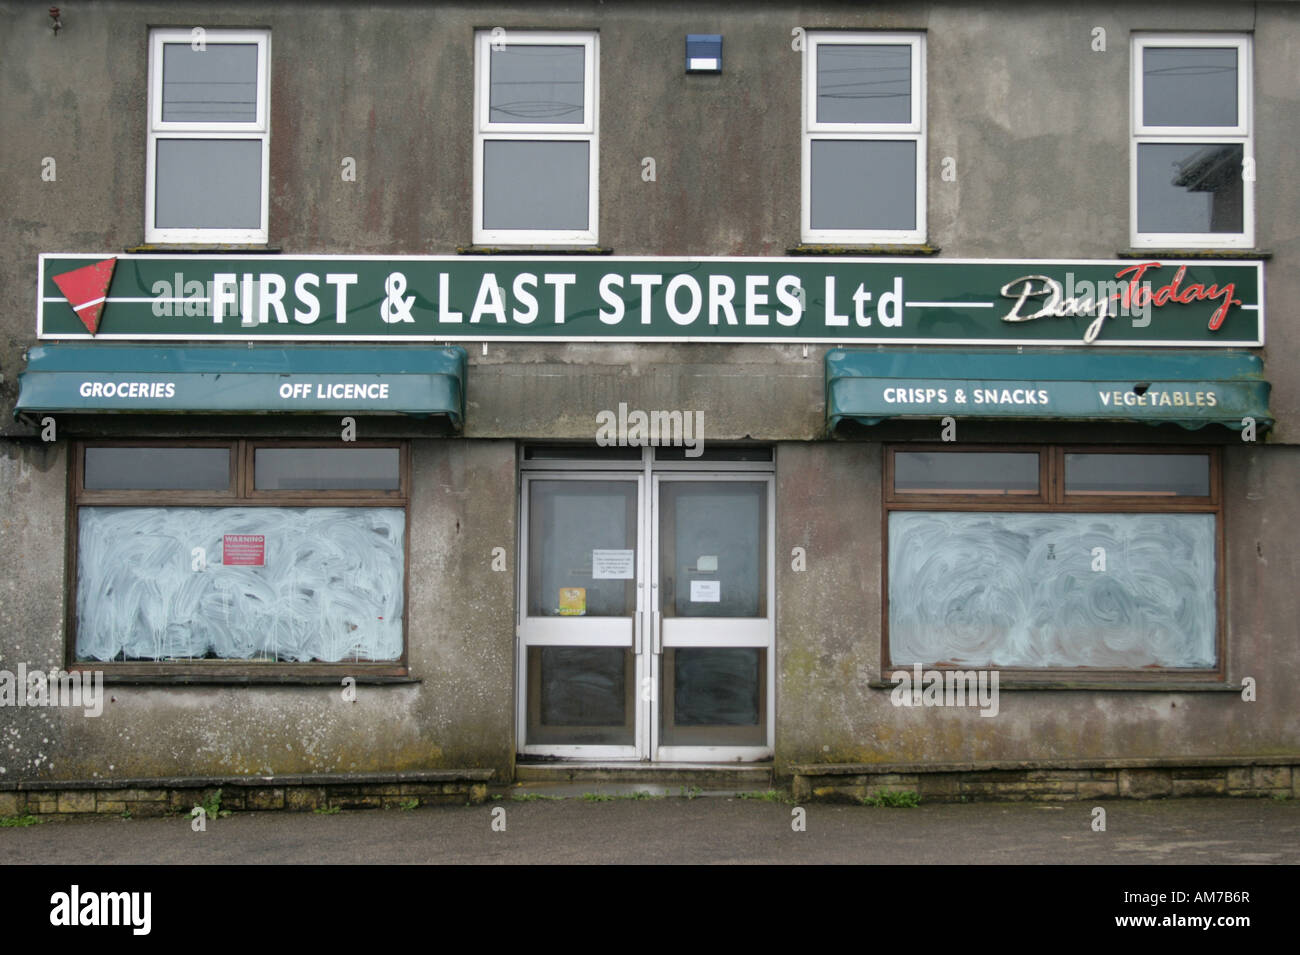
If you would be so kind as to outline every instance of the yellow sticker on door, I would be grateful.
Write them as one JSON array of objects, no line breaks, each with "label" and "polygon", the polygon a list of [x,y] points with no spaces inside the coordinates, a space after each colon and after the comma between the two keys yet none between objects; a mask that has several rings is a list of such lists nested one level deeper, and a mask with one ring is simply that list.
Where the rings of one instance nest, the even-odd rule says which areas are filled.
[{"label": "yellow sticker on door", "polygon": [[580,587],[561,587],[559,593],[558,615],[571,616],[585,615],[586,609],[586,588]]}]

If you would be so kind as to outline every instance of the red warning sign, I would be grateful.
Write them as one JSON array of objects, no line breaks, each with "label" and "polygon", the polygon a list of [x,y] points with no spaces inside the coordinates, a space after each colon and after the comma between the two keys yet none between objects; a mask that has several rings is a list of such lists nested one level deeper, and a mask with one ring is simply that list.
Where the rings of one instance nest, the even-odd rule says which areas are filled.
[{"label": "red warning sign", "polygon": [[53,277],[54,283],[64,294],[72,308],[92,335],[97,332],[116,262],[114,257]]},{"label": "red warning sign", "polygon": [[250,566],[265,566],[265,535],[223,535],[222,560],[223,565]]}]

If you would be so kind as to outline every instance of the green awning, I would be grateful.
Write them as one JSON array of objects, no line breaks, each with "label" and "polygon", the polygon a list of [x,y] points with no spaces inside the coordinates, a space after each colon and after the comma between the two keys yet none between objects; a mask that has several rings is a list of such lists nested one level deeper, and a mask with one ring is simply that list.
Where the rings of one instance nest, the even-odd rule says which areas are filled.
[{"label": "green awning", "polygon": [[1263,379],[1262,360],[1248,352],[1067,350],[1026,352],[996,351],[903,351],[831,349],[826,356],[827,419],[831,431],[847,420],[870,426],[887,419],[952,417],[962,419],[1139,422],[1154,424],[1175,423],[1191,430],[1215,423],[1240,431],[1244,418],[1252,418],[1258,431],[1268,430],[1274,422],[1268,411],[1269,383]]},{"label": "green awning", "polygon": [[29,419],[45,414],[72,413],[190,413],[213,414],[320,413],[362,415],[444,416],[455,430],[462,428],[467,354],[461,347],[357,347],[340,345],[277,347],[190,346],[186,347],[61,344],[29,348],[27,370],[19,375],[19,396],[14,414]]}]

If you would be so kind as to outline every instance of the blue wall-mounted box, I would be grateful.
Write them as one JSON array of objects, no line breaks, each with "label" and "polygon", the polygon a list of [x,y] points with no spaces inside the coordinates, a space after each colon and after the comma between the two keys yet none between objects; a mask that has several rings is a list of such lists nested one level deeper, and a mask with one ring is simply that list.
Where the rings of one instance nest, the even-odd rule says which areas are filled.
[{"label": "blue wall-mounted box", "polygon": [[722,73],[722,34],[687,34],[686,39],[686,73]]}]

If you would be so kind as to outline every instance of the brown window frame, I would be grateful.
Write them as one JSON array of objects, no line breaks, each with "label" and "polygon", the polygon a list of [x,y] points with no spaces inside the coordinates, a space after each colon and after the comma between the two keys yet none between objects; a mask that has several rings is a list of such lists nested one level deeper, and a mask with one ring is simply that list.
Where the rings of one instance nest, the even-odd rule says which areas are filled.
[{"label": "brown window frame", "polygon": [[[106,679],[143,680],[173,678],[175,682],[219,682],[262,683],[335,682],[345,675],[366,678],[404,678],[409,675],[410,515],[411,460],[409,442],[402,440],[379,440],[355,442],[259,439],[191,440],[121,439],[74,441],[69,455],[68,540],[65,579],[65,616],[64,667],[70,671],[103,671]],[[404,511],[402,653],[397,661],[285,662],[268,663],[231,660],[193,660],[166,662],[76,660],[79,509],[84,506],[297,507],[327,506],[400,508]],[[231,452],[230,484],[225,491],[185,490],[89,490],[84,487],[86,449],[96,447],[184,448],[201,447],[229,447]],[[399,449],[399,488],[395,490],[256,490],[253,469],[257,448],[295,449],[328,448],[347,450],[366,447]]]},{"label": "brown window frame", "polygon": [[[891,662],[889,635],[890,613],[889,565],[889,514],[896,511],[960,511],[1069,513],[1206,513],[1215,515],[1215,666],[1211,668],[1146,667],[1138,669],[1092,667],[1044,668],[963,665],[948,663],[923,663],[926,670],[997,670],[1003,686],[1054,684],[1078,688],[1082,680],[1096,684],[1223,684],[1227,673],[1225,536],[1222,484],[1222,453],[1218,446],[1199,445],[1149,446],[1054,444],[1030,445],[976,445],[959,447],[940,444],[894,444],[884,448],[881,536],[881,681],[902,667]],[[1040,483],[1039,495],[973,493],[969,494],[895,491],[894,484],[894,457],[897,452],[927,452],[956,453],[998,451],[1039,453]],[[1201,497],[1155,494],[1094,494],[1065,492],[1065,455],[1074,453],[1103,454],[1191,454],[1208,456],[1209,496]]]},{"label": "brown window frame", "polygon": [[[1044,454],[1042,446],[1025,445],[975,446],[954,447],[950,445],[901,445],[888,447],[885,456],[885,493],[887,502],[940,504],[979,499],[985,503],[1002,502],[1014,502],[1018,504],[1050,504],[1050,474],[1048,455]],[[894,457],[897,452],[958,454],[991,453],[1034,454],[1038,456],[1039,489],[1036,493],[1017,492],[1013,493],[978,492],[894,491],[895,474]],[[928,507],[919,509],[935,509]]]}]

